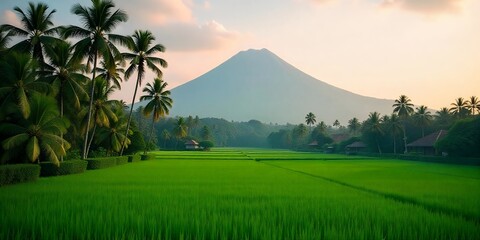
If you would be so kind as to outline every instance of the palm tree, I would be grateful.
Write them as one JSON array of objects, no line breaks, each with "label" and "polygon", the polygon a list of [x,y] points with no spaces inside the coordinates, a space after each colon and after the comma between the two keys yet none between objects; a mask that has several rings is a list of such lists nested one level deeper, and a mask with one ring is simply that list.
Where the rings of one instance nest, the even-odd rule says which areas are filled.
[{"label": "palm tree", "polygon": [[[119,9],[112,11],[115,6],[112,0],[92,0],[92,6],[88,8],[84,7],[79,4],[75,4],[72,8],[71,12],[79,17],[84,25],[84,28],[77,26],[69,26],[62,29],[62,34],[64,38],[73,37],[79,37],[84,38],[75,44],[75,55],[81,57],[88,56],[87,65],[93,63],[92,76],[91,81],[93,82],[96,78],[97,63],[99,55],[106,61],[115,62],[114,58],[121,56],[118,50],[112,41],[117,41],[124,44],[126,41],[122,36],[109,33],[120,23],[125,22],[128,18],[127,14],[123,11]],[[95,84],[91,84],[90,94],[89,92],[90,100],[88,109],[87,130],[85,132],[84,145],[82,158],[85,159],[88,154],[87,150],[88,146],[89,133],[94,97],[94,88]]]},{"label": "palm tree", "polygon": [[10,136],[2,142],[2,146],[6,150],[4,154],[4,158],[10,159],[18,154],[25,154],[27,159],[31,162],[40,162],[40,157],[45,156],[47,160],[59,165],[59,157],[66,155],[66,150],[70,148],[70,144],[58,135],[67,132],[68,122],[66,119],[59,116],[59,112],[57,104],[53,98],[43,95],[35,94],[30,98],[30,103],[32,110],[27,118],[14,123],[2,123],[0,130],[1,134]]},{"label": "palm tree", "polygon": [[164,149],[166,148],[166,144],[167,140],[169,140],[171,137],[170,132],[169,134],[168,130],[164,129],[161,134],[163,139],[164,139]]},{"label": "palm tree", "polygon": [[475,115],[475,111],[476,112],[480,113],[480,102],[476,96],[471,96],[469,100],[467,102],[468,108],[471,112],[472,115]]},{"label": "palm tree", "polygon": [[340,127],[341,125],[338,119],[336,119],[333,124],[334,127]]},{"label": "palm tree", "polygon": [[466,116],[469,112],[468,109],[468,105],[467,101],[463,101],[465,100],[461,97],[460,97],[456,99],[455,102],[451,104],[452,106],[449,110],[451,113],[460,118],[462,118]]},{"label": "palm tree", "polygon": [[315,124],[316,122],[316,116],[311,112],[310,112],[306,115],[305,120],[307,125],[311,128],[311,126]]},{"label": "palm tree", "polygon": [[58,33],[59,28],[57,27],[52,28],[54,24],[51,20],[53,13],[57,12],[54,10],[48,12],[48,6],[43,3],[39,3],[35,4],[30,1],[29,7],[26,13],[18,7],[13,8],[20,17],[21,22],[23,29],[9,24],[2,25],[5,31],[9,31],[12,36],[26,37],[27,39],[19,42],[12,47],[13,50],[24,52],[31,52],[32,56],[40,62],[40,68],[44,62],[44,46],[52,44],[59,40],[52,36]]},{"label": "palm tree", "polygon": [[394,103],[393,106],[394,108],[393,113],[396,113],[400,118],[403,123],[403,132],[404,138],[403,136],[404,144],[404,151],[405,155],[408,152],[407,147],[407,141],[405,125],[408,118],[414,111],[413,106],[414,106],[411,102],[411,101],[407,96],[403,95],[401,95],[398,100],[397,98]]},{"label": "palm tree", "polygon": [[187,136],[187,127],[185,121],[183,117],[180,117],[175,124],[173,131],[174,134],[177,140],[176,143],[175,149],[177,149],[179,139],[183,138]]},{"label": "palm tree", "polygon": [[[94,99],[95,99],[92,111],[93,128],[92,133],[88,142],[87,151],[87,157],[90,150],[91,144],[95,136],[97,126],[102,127],[110,127],[111,122],[117,122],[118,118],[117,114],[113,111],[116,107],[121,108],[119,101],[115,100],[109,100],[109,96],[117,89],[113,86],[108,86],[106,80],[98,76],[93,83],[95,91]],[[82,116],[88,115],[85,112],[86,108],[82,113]],[[88,128],[85,128],[85,131],[88,131]],[[127,144],[126,139],[124,144]],[[90,124],[84,124],[88,126]]]},{"label": "palm tree", "polygon": [[5,51],[7,48],[8,43],[11,41],[12,34],[11,33],[6,31],[3,26],[0,26],[0,52]]},{"label": "palm tree", "polygon": [[[163,67],[167,67],[167,63],[164,59],[152,56],[159,52],[164,52],[165,48],[160,44],[152,45],[155,38],[150,31],[136,30],[130,38],[128,47],[133,53],[124,53],[122,54],[125,59],[130,60],[130,65],[125,72],[125,79],[128,79],[132,75],[134,71],[137,71],[137,78],[133,97],[127,124],[127,131],[129,130],[131,121],[132,111],[133,113],[134,104],[138,87],[142,84],[142,80],[145,74],[146,68],[150,69],[157,74],[157,78],[162,76],[162,72],[157,65],[158,64]],[[123,155],[123,146],[120,154]]]},{"label": "palm tree", "polygon": [[[147,86],[142,91],[148,94],[141,96],[140,101],[149,101],[145,107],[143,112],[145,116],[149,116],[153,111],[152,118],[152,126],[150,136],[148,142],[149,144],[153,136],[154,128],[154,123],[164,116],[169,114],[169,110],[172,106],[173,101],[169,96],[171,91],[166,90],[167,83],[163,81],[159,78],[155,78],[153,85],[147,82]],[[145,155],[147,149],[145,147]]]},{"label": "palm tree", "polygon": [[373,112],[371,113],[370,113],[368,118],[363,125],[363,127],[365,127],[368,132],[372,133],[375,137],[377,148],[380,154],[382,153],[379,143],[379,141],[378,137],[383,134],[382,123],[380,115],[378,112]]},{"label": "palm tree", "polygon": [[121,85],[122,79],[121,74],[125,73],[124,69],[121,67],[124,63],[123,60],[119,59],[112,61],[107,59],[100,62],[101,67],[97,68],[96,72],[97,71],[99,72],[99,76],[100,76],[106,80],[108,85],[110,86],[112,85],[116,87],[116,89],[121,90]]},{"label": "palm tree", "polygon": [[305,125],[303,123],[301,124],[300,124],[296,127],[293,130],[293,134],[297,141],[297,145],[300,146],[302,143],[302,141],[307,134],[308,131]]},{"label": "palm tree", "polygon": [[439,125],[442,127],[446,127],[449,125],[450,125],[452,118],[448,108],[444,107],[437,111],[436,110],[435,120],[437,125]]},{"label": "palm tree", "polygon": [[428,109],[426,106],[422,105],[421,106],[416,108],[416,112],[414,114],[414,120],[417,125],[422,128],[422,137],[426,136],[425,135],[424,132],[424,128],[431,124],[433,118],[430,111],[428,111]]},{"label": "palm tree", "polygon": [[394,154],[398,154],[396,152],[396,136],[400,133],[402,132],[402,124],[400,119],[397,114],[392,114],[388,119],[388,121],[383,123],[387,125],[387,127],[388,131],[392,134],[393,138],[393,144]]},{"label": "palm tree", "polygon": [[[45,46],[45,51],[50,63],[45,63],[43,68],[42,75],[44,75],[43,80],[55,86],[57,91],[60,105],[60,117],[64,118],[64,109],[65,97],[72,102],[75,109],[79,111],[81,107],[81,101],[87,98],[87,94],[84,87],[88,79],[81,73],[85,68],[78,58],[73,57],[73,50],[70,44],[64,41],[60,41],[52,46],[49,45]],[[63,132],[60,137],[63,139]],[[63,161],[63,155],[60,160]]]},{"label": "palm tree", "polygon": [[322,121],[318,123],[316,127],[320,133],[326,133],[328,126],[324,123],[326,122]]},{"label": "palm tree", "polygon": [[[126,126],[127,124],[127,120],[121,105],[117,105],[112,109],[113,113],[118,117],[117,121],[110,121],[108,126],[101,127],[98,132],[96,142],[97,142],[106,148],[108,152],[114,152],[119,153],[121,149],[122,143],[125,141],[128,146],[132,142],[125,133]],[[130,135],[133,133],[129,133]]]},{"label": "palm tree", "polygon": [[38,81],[36,78],[37,74],[35,61],[30,56],[13,52],[5,57],[3,64],[0,65],[0,76],[2,76],[2,80],[0,83],[0,119],[12,112],[15,112],[18,108],[24,119],[28,117],[31,111],[29,99],[33,92],[37,92],[46,93],[50,91],[50,85],[44,82]]},{"label": "palm tree", "polygon": [[354,136],[355,136],[360,128],[361,126],[360,122],[359,121],[356,117],[353,118],[348,121],[348,129],[349,129],[351,133],[352,131]]}]

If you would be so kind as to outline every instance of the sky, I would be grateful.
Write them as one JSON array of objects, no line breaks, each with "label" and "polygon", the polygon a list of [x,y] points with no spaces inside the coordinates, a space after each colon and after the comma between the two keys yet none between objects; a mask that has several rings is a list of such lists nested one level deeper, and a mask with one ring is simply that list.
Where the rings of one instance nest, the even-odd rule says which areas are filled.
[{"label": "sky", "polygon": [[[159,55],[167,61],[169,66],[165,69],[163,79],[173,88],[189,81],[209,71],[240,51],[266,48],[304,72],[320,80],[340,88],[362,95],[387,99],[396,99],[401,95],[407,95],[415,105],[425,105],[432,109],[447,107],[458,97],[480,96],[480,0],[254,0],[115,0],[116,6],[126,11],[130,19],[116,28],[114,33],[129,35],[136,29],[149,30],[156,36],[156,41],[166,47],[166,52]],[[45,1],[53,9],[57,9],[52,21],[57,25],[81,25],[78,17],[69,11],[75,3],[90,7],[90,0]],[[19,25],[19,19],[13,10],[15,5],[25,10],[29,2],[16,0],[0,0],[0,22]],[[130,102],[133,95],[135,77],[122,84],[122,90],[115,93],[114,97]],[[145,82],[153,81],[153,74],[147,74]]]}]

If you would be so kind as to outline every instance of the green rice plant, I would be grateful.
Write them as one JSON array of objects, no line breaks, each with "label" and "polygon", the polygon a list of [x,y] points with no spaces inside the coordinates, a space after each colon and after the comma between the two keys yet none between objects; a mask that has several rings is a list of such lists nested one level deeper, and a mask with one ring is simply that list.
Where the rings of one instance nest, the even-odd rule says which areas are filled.
[{"label": "green rice plant", "polygon": [[[260,162],[240,160],[222,161],[202,159],[198,160],[165,160],[147,161],[99,171],[88,171],[84,174],[42,179],[36,182],[0,188],[0,214],[0,239],[68,239],[72,238],[81,239],[101,238],[116,239],[475,239],[480,233],[479,223],[456,216],[430,211],[418,205],[400,202],[346,186],[273,166]],[[157,152],[157,159],[163,159],[163,153]],[[301,161],[290,161],[301,165]],[[277,161],[284,164],[288,161]]]}]

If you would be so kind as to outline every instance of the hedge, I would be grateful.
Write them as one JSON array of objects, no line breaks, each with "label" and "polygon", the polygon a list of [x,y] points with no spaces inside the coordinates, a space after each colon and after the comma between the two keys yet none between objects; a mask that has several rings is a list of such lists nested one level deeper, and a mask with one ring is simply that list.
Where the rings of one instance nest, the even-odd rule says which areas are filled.
[{"label": "hedge", "polygon": [[141,155],[137,154],[133,155],[129,155],[128,158],[128,162],[136,162],[141,161]]},{"label": "hedge", "polygon": [[88,161],[87,170],[101,169],[106,168],[113,167],[117,165],[117,157],[107,157],[103,158],[98,158],[86,159],[87,163]]},{"label": "hedge", "polygon": [[11,165],[0,165],[0,186],[30,181],[34,181],[38,179],[40,175],[40,166],[37,164],[15,164]]},{"label": "hedge", "polygon": [[120,157],[116,157],[116,165],[120,165],[128,163],[129,158],[127,157],[129,156],[118,156]]},{"label": "hedge", "polygon": [[142,153],[141,158],[142,161],[147,160],[155,159],[155,155],[151,154],[143,154]]},{"label": "hedge", "polygon": [[60,166],[56,166],[56,165],[50,162],[48,162],[40,163],[41,168],[40,175],[42,177],[55,176],[82,173],[87,169],[87,161],[81,160],[68,160],[70,161],[65,161],[60,163]]},{"label": "hedge", "polygon": [[398,154],[397,155],[391,154],[366,153],[359,153],[357,154],[363,156],[378,157],[384,159],[386,158],[404,160],[417,161],[426,162],[441,163],[448,164],[469,165],[480,166],[480,158],[451,157],[449,156],[445,157],[441,156],[417,155],[407,154],[408,155]]}]

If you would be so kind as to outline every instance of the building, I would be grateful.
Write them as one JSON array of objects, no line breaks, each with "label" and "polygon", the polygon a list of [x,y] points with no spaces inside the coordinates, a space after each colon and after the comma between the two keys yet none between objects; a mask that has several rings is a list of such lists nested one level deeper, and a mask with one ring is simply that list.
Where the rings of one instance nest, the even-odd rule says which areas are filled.
[{"label": "building", "polygon": [[435,143],[447,135],[448,131],[444,130],[440,130],[438,131],[433,133],[407,144],[407,148],[409,152],[414,153],[420,153],[424,155],[436,155],[440,154],[436,151],[435,147]]},{"label": "building", "polygon": [[199,149],[199,144],[194,140],[189,140],[185,142],[185,148],[188,150],[194,150]]},{"label": "building", "polygon": [[355,154],[359,152],[361,152],[367,147],[364,143],[360,141],[356,141],[346,146],[345,149],[347,154]]}]

